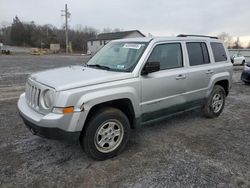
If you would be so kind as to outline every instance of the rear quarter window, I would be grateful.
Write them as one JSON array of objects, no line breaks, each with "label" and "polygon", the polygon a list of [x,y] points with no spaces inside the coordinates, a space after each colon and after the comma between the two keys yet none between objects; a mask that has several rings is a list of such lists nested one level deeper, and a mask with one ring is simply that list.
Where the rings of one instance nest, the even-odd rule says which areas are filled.
[{"label": "rear quarter window", "polygon": [[211,42],[211,47],[212,49],[215,62],[218,62],[227,61],[227,57],[226,52],[222,43],[215,42]]}]

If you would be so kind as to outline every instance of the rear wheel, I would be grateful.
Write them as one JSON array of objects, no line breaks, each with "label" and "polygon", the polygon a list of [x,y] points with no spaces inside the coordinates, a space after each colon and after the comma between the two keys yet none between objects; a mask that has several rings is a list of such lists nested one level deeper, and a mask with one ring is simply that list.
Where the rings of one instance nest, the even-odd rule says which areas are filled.
[{"label": "rear wheel", "polygon": [[86,126],[85,132],[81,140],[81,144],[87,155],[95,159],[99,160],[103,160],[114,157],[121,152],[125,147],[127,143],[129,138],[130,124],[128,119],[124,113],[118,109],[109,107],[99,110],[95,113],[94,113],[92,117],[89,121]]},{"label": "rear wheel", "polygon": [[223,87],[219,85],[215,85],[212,92],[211,93],[205,104],[203,108],[203,113],[206,117],[210,118],[214,118],[219,116],[223,110],[225,102],[226,95],[225,91]]}]

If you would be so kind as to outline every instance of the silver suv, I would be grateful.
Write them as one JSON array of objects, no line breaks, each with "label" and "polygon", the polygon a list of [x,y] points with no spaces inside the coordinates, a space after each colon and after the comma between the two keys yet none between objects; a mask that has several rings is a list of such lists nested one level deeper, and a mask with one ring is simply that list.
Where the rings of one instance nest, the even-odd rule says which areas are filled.
[{"label": "silver suv", "polygon": [[231,86],[232,74],[232,64],[228,53],[222,41],[215,37],[181,35],[170,38],[138,38],[111,41],[86,63],[82,65],[53,69],[33,74],[28,77],[26,87],[26,92],[21,95],[18,102],[18,107],[25,124],[33,134],[48,138],[77,142],[79,141],[87,154],[95,159],[102,160],[113,157],[122,151],[128,142],[130,131],[143,124],[155,121],[182,111],[197,108],[201,108],[205,116],[211,118],[218,117],[221,113]]}]

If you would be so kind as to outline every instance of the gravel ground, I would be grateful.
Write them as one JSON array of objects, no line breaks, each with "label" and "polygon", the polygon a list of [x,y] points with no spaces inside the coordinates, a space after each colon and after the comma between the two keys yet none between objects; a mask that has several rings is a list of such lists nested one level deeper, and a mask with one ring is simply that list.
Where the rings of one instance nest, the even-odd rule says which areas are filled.
[{"label": "gravel ground", "polygon": [[18,97],[24,90],[25,80],[28,74],[40,70],[74,64],[79,64],[84,61],[84,57],[78,56],[14,56],[0,56],[0,168],[0,187],[136,187],[140,188],[151,187],[250,187],[250,86],[243,84],[240,80],[241,66],[235,67],[233,87],[227,99],[224,111],[218,119],[207,119],[201,116],[200,111],[193,111],[182,114],[157,123],[145,126],[141,129],[133,132],[127,148],[123,153],[112,159],[104,161],[95,161],[87,157],[78,145],[71,145],[52,140],[43,139],[32,135],[25,127],[18,114],[16,105]]}]

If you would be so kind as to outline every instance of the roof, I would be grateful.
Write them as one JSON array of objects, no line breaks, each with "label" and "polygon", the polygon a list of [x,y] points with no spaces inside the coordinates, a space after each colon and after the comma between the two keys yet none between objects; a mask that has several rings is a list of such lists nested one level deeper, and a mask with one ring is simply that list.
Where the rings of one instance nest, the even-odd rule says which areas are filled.
[{"label": "roof", "polygon": [[189,36],[187,37],[151,37],[135,38],[129,38],[116,40],[114,41],[129,42],[148,42],[152,41],[156,42],[160,42],[177,41],[188,41],[192,42],[192,41],[196,42],[207,41],[215,41],[213,42],[219,41],[217,42],[222,42],[222,40],[218,39],[211,38],[207,37],[197,37]]},{"label": "roof", "polygon": [[142,37],[145,37],[144,33],[143,35],[139,30],[131,30],[129,31],[114,32],[108,33],[102,33],[93,38],[92,38],[88,41],[101,40],[110,40],[121,39],[135,32],[139,33]]}]

